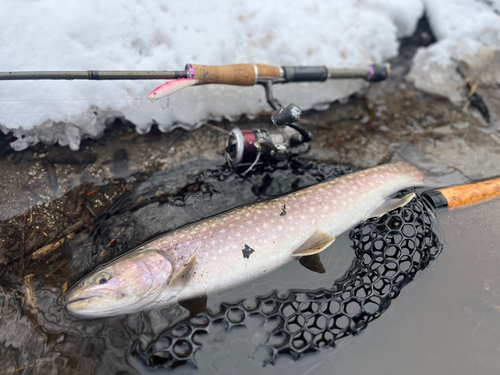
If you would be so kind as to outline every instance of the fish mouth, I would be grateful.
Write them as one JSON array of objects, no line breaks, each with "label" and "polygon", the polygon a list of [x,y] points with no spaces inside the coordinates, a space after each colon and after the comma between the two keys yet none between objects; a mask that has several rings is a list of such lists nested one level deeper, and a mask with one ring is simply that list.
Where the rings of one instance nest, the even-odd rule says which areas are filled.
[{"label": "fish mouth", "polygon": [[86,295],[82,295],[78,293],[73,293],[75,294],[69,293],[66,297],[66,303],[69,304],[77,302],[86,301],[92,300],[100,298],[110,298],[110,297],[114,300],[119,300],[123,298],[124,294],[120,292],[112,290],[107,289],[105,290],[99,290],[99,293],[90,294]]},{"label": "fish mouth", "polygon": [[101,296],[90,296],[86,297],[77,297],[73,299],[69,298],[66,299],[66,301],[67,305],[78,302],[88,300],[97,298],[101,298]]}]

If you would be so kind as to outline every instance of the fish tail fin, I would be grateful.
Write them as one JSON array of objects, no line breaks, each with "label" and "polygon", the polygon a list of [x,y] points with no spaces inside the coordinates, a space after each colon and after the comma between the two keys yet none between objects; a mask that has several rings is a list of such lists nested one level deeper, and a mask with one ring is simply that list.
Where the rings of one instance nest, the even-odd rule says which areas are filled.
[{"label": "fish tail fin", "polygon": [[417,150],[414,143],[408,142],[400,147],[389,160],[390,163],[405,162],[419,169],[424,174],[423,181],[423,186],[430,187],[440,187],[468,183],[472,181],[472,180],[456,167],[452,166],[443,165],[436,162],[435,158],[432,158],[430,154],[423,154]]}]

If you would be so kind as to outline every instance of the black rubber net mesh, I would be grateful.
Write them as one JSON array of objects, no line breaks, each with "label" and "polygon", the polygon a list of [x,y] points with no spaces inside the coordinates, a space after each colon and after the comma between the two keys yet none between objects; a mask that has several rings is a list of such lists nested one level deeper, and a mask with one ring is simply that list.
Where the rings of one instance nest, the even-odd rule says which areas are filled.
[{"label": "black rubber net mesh", "polygon": [[[244,300],[230,304],[222,303],[217,313],[208,311],[197,315],[165,334],[146,349],[137,347],[132,354],[150,368],[172,368],[186,364],[196,365],[196,353],[203,350],[203,338],[218,327],[228,333],[234,326],[244,326],[252,316],[258,316],[264,320],[264,324],[271,323],[274,328],[261,345],[269,354],[263,365],[272,364],[282,355],[290,356],[296,360],[306,353],[316,352],[335,345],[338,339],[357,334],[366,328],[369,322],[379,317],[389,306],[392,300],[398,296],[402,288],[412,280],[417,272],[427,267],[442,251],[442,244],[433,230],[432,214],[418,194],[410,203],[379,218],[370,219],[351,230],[350,237],[356,256],[350,268],[341,279],[337,280],[331,288],[313,291],[293,290],[285,298],[281,298],[276,292],[267,296]],[[400,192],[400,196],[407,194],[409,190]]]}]

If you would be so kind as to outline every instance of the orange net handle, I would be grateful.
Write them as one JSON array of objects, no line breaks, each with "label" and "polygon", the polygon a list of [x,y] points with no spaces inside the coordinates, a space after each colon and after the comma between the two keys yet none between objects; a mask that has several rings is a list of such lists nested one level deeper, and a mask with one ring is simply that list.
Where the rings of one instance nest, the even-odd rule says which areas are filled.
[{"label": "orange net handle", "polygon": [[482,201],[491,199],[500,196],[500,178],[464,185],[440,189],[436,190],[441,193],[445,198],[450,208],[463,206],[481,202]]}]

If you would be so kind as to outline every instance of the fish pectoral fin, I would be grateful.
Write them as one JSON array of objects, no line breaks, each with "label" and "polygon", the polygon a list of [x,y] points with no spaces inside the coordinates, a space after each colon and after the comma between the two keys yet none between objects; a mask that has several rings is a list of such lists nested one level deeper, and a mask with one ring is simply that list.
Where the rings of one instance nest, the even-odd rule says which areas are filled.
[{"label": "fish pectoral fin", "polygon": [[320,254],[318,253],[310,256],[306,256],[302,257],[299,259],[299,263],[306,268],[311,271],[322,274],[326,272],[326,271],[320,259]]},{"label": "fish pectoral fin", "polygon": [[410,193],[403,197],[404,198],[388,199],[384,200],[380,205],[376,207],[374,211],[368,217],[380,217],[387,213],[396,209],[404,206],[410,202],[415,196],[415,193]]},{"label": "fish pectoral fin", "polygon": [[201,246],[201,243],[199,243],[195,251],[192,255],[188,260],[172,278],[167,285],[171,285],[178,281],[188,273],[193,267],[196,263],[196,257],[197,253]]},{"label": "fish pectoral fin", "polygon": [[208,295],[205,294],[189,299],[178,301],[179,305],[186,309],[190,312],[190,317],[194,316],[207,310],[207,296]]},{"label": "fish pectoral fin", "polygon": [[297,257],[308,256],[313,255],[319,253],[325,249],[335,241],[335,238],[325,233],[318,229],[314,234],[292,253],[292,257]]}]

